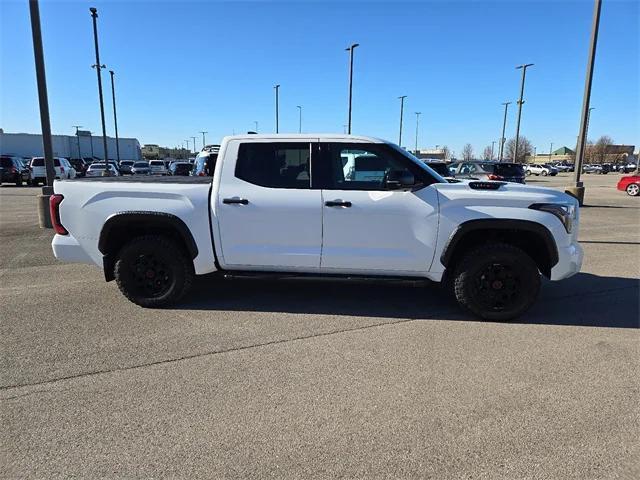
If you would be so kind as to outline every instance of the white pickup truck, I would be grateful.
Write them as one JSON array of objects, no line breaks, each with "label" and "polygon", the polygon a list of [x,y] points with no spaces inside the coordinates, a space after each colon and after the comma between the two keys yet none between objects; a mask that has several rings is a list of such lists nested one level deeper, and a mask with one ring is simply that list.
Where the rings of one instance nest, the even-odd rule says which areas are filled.
[{"label": "white pickup truck", "polygon": [[257,272],[300,275],[423,278],[449,285],[461,305],[484,320],[509,320],[528,310],[538,295],[542,275],[551,280],[562,280],[580,271],[583,253],[578,241],[578,203],[573,197],[555,190],[511,183],[468,181],[448,183],[425,164],[394,144],[369,137],[342,135],[245,135],[224,138],[212,177],[104,177],[55,182],[50,209],[56,234],[52,243],[55,256],[63,261],[91,263],[102,267],[107,281],[115,279],[123,295],[142,307],[162,307],[177,301],[187,292],[195,276],[218,271],[225,275],[244,275]]}]

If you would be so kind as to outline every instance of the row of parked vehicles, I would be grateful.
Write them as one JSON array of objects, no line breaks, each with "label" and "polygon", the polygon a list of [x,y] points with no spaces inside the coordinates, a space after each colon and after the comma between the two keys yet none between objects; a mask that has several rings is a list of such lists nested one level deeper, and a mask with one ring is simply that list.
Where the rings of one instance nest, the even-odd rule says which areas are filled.
[{"label": "row of parked vehicles", "polygon": [[[150,175],[203,176],[210,175],[210,171],[217,155],[217,149],[210,148],[206,151],[201,152],[197,157],[184,161],[170,160],[157,160],[145,161],[123,160],[119,162],[109,161],[106,165],[104,160],[93,157],[88,157],[77,159],[68,159],[64,157],[54,157],[54,163],[55,179],[73,179],[77,177],[95,177],[102,176],[106,167],[112,176],[129,175]],[[35,186],[46,184],[46,171],[44,157],[29,158],[12,155],[0,155],[0,183],[10,183],[20,187],[24,184]]]}]

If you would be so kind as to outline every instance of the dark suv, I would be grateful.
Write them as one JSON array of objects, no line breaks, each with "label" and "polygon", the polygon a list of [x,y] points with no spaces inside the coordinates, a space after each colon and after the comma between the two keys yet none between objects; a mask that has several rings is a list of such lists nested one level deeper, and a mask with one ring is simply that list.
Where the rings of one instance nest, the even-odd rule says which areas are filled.
[{"label": "dark suv", "polygon": [[29,177],[29,172],[28,168],[24,166],[21,160],[17,157],[6,155],[0,155],[0,183],[15,183],[16,186],[21,186],[23,182],[27,182]]},{"label": "dark suv", "polygon": [[525,172],[523,166],[517,163],[505,162],[471,161],[456,162],[450,167],[454,169],[454,176],[458,179],[491,180],[525,184]]}]

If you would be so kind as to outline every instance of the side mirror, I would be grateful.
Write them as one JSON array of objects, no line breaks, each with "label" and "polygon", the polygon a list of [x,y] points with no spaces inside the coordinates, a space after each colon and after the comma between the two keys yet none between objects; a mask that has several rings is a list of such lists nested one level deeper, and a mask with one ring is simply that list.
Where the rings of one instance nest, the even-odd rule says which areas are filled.
[{"label": "side mirror", "polygon": [[385,182],[385,186],[389,189],[396,189],[407,188],[412,187],[415,183],[415,179],[414,175],[410,172],[406,170],[392,170],[387,173]]}]

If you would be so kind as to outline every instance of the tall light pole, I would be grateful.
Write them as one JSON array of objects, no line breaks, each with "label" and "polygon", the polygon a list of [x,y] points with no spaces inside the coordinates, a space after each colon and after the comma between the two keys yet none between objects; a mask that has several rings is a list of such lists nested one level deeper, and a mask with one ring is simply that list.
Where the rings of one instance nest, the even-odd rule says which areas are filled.
[{"label": "tall light pole", "polygon": [[551,158],[553,150],[553,142],[550,143],[549,158],[549,162],[551,162]]},{"label": "tall light pole", "polygon": [[198,132],[202,134],[202,138],[203,150],[206,144],[205,139],[205,134],[209,132],[206,131],[199,131],[201,132]]},{"label": "tall light pole", "polygon": [[352,102],[353,80],[353,67],[354,49],[360,45],[358,43],[354,43],[349,47],[344,50],[349,51],[350,62],[349,73],[349,86],[348,109],[348,126],[347,133],[351,135],[352,127]]},{"label": "tall light pole", "polygon": [[526,69],[535,64],[525,64],[517,66],[516,69],[522,69],[521,90],[519,99],[517,103],[518,105],[518,112],[516,130],[515,144],[514,153],[514,157],[513,161],[517,162],[518,157],[519,137],[520,126],[521,118],[522,106],[524,102],[523,98],[526,74]]},{"label": "tall light pole", "polygon": [[590,124],[590,121],[591,111],[596,108],[594,107],[590,107],[588,110],[586,126],[585,139],[586,140],[588,140],[588,132]]},{"label": "tall light pole", "polygon": [[114,71],[110,70],[111,83],[112,95],[113,109],[114,119],[115,133],[116,147],[117,159],[118,165],[120,161],[119,146],[118,128],[117,124],[116,101],[115,95],[114,78]]},{"label": "tall light pole", "polygon": [[508,107],[512,102],[503,102],[502,105],[504,105],[504,116],[503,121],[502,134],[500,139],[499,160],[501,162],[503,161],[504,145],[506,140],[505,135],[507,117]]},{"label": "tall light pole", "polygon": [[74,125],[75,126],[71,126],[76,129],[77,144],[78,152],[78,158],[81,159],[82,159],[81,153],[80,142],[78,132],[79,128],[82,128],[82,126]]},{"label": "tall light pole", "polygon": [[276,133],[279,133],[279,92],[280,84],[278,84],[274,86],[275,92],[275,127]]},{"label": "tall light pole", "polygon": [[93,142],[92,138],[93,132],[89,131],[90,144],[91,148],[91,154],[92,162],[95,160],[93,144]]},{"label": "tall light pole", "polygon": [[185,140],[186,144],[186,147],[187,153],[191,153],[190,149],[189,148],[189,144],[190,140],[186,139],[188,140]]},{"label": "tall light pole", "polygon": [[576,154],[576,160],[574,168],[575,184],[566,191],[576,197],[582,206],[584,199],[584,187],[580,179],[586,141],[587,137],[588,119],[591,91],[599,26],[601,7],[601,0],[595,0],[590,44],[584,95],[583,101],[580,130]]},{"label": "tall light pole", "polygon": [[254,121],[255,125],[255,132],[258,133],[258,121]]},{"label": "tall light pole", "polygon": [[193,137],[189,137],[192,139],[193,143],[193,153],[197,153],[196,150],[196,138],[194,135]]},{"label": "tall light pole", "polygon": [[297,107],[299,111],[299,133],[303,132],[302,131],[302,106],[298,105],[297,106]]},{"label": "tall light pole", "polygon": [[400,99],[401,103],[400,108],[400,114],[399,135],[399,142],[398,144],[401,148],[402,144],[402,133],[403,121],[403,117],[404,99],[408,96],[404,95],[403,96],[399,96],[398,99]]},{"label": "tall light pole", "polygon": [[99,100],[101,115],[101,119],[103,139],[103,143],[105,167],[102,173],[102,176],[110,176],[108,158],[107,143],[106,130],[104,108],[103,96],[101,78],[101,69],[107,66],[100,64],[97,28],[97,9],[91,6],[90,10],[93,23],[94,43],[95,49],[96,63],[92,67],[96,69],[97,73],[98,88],[99,94]]},{"label": "tall light pole", "polygon": [[496,142],[494,141],[492,141],[491,150],[491,159],[493,162],[494,154],[494,147]]},{"label": "tall light pole", "polygon": [[419,124],[419,117],[421,114],[421,112],[415,112],[416,118],[416,124],[415,143],[415,155],[419,154],[418,153],[418,144]]},{"label": "tall light pole", "polygon": [[44,158],[46,173],[47,185],[42,187],[42,194],[38,196],[38,207],[39,225],[43,228],[51,228],[52,226],[49,210],[49,203],[50,197],[53,193],[53,184],[55,173],[53,158],[53,152],[46,80],[44,57],[40,22],[39,5],[37,0],[30,0],[29,2],[32,36],[38,93]]}]

